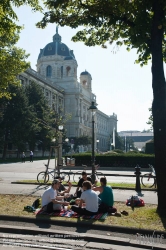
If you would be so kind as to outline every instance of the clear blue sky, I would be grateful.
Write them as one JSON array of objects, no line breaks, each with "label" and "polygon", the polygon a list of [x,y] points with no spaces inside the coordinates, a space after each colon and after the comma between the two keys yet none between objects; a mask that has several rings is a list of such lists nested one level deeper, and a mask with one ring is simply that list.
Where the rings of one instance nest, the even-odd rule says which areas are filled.
[{"label": "clear blue sky", "polygon": [[[78,81],[79,79],[80,73],[86,69],[92,75],[92,91],[96,94],[98,107],[100,110],[108,115],[117,114],[118,120],[118,131],[129,130],[138,130],[140,131],[151,128],[146,123],[150,114],[148,110],[151,106],[153,97],[152,86],[151,63],[149,61],[149,65],[142,68],[134,62],[137,57],[136,50],[134,50],[127,52],[125,47],[116,48],[114,45],[109,45],[107,49],[103,49],[99,46],[91,47],[86,47],[82,42],[75,43],[71,41],[71,37],[75,34],[76,30],[66,27],[59,27],[59,33],[62,38],[62,42],[66,44],[69,48],[73,50],[78,64]],[[56,28],[56,24],[49,24],[44,30],[36,28],[35,24],[42,19],[42,14],[38,13],[32,13],[30,9],[25,6],[15,10],[19,18],[19,24],[24,25],[24,29],[21,33],[19,43],[18,41],[18,46],[26,50],[27,53],[30,53],[29,60],[31,63],[31,67],[36,70],[36,66],[37,58],[41,49],[45,47],[47,43],[52,42],[52,38],[55,33]]]}]

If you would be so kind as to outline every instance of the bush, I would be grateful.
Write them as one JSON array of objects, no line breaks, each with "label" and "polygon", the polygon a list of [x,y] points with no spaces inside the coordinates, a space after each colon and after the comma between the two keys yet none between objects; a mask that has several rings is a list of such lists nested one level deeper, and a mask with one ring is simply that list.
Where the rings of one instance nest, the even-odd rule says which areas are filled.
[{"label": "bush", "polygon": [[115,149],[112,151],[118,153],[122,154],[125,153],[121,150],[119,149]]},{"label": "bush", "polygon": [[[137,164],[141,167],[143,168],[147,168],[148,166],[148,164],[150,164],[154,166],[154,155],[143,154],[139,153],[126,154],[122,153],[124,154],[110,154],[96,155],[95,158],[95,162],[96,164],[100,164],[101,167],[125,167],[123,168],[129,167],[134,168]],[[92,164],[91,154],[76,154],[72,156],[75,158],[75,162],[76,166],[86,165],[91,166]]]}]

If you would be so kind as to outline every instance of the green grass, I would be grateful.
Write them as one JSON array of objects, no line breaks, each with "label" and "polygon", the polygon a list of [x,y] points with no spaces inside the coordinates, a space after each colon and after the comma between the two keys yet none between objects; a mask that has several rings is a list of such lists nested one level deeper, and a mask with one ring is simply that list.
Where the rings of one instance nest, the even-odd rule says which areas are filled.
[{"label": "green grass", "polygon": [[[108,185],[110,185],[112,187],[129,188],[135,188],[135,184],[129,183],[108,183]],[[25,183],[40,184],[36,181],[38,180],[20,180],[18,182]],[[78,184],[74,182],[70,182],[73,184],[71,185],[76,185]],[[145,187],[141,185],[141,189],[145,189]],[[46,184],[50,184],[53,182],[51,181],[50,181]],[[66,182],[63,182],[63,184],[66,184]],[[154,187],[150,188],[148,189],[153,189]],[[100,183],[96,184],[99,185],[100,185]],[[44,182],[43,183],[44,185]]]},{"label": "green grass", "polygon": [[[122,215],[121,217],[112,216],[108,216],[104,221],[93,221],[94,224],[101,224],[113,226],[131,227],[136,228],[153,230],[166,231],[166,218],[160,218],[156,211],[156,205],[147,204],[143,207],[136,208],[132,211],[131,207],[126,206],[124,202],[115,202],[114,206],[116,207],[119,212],[123,210],[127,211],[130,214],[127,216]],[[0,215],[21,216],[30,218],[34,218],[37,216],[31,212],[24,211],[24,206],[32,205],[36,197],[32,196],[18,195],[4,195],[0,194]],[[39,215],[40,218],[45,218],[49,217],[52,220],[58,220],[73,221],[77,222],[79,219],[75,218],[53,217]],[[92,220],[86,220],[79,218],[80,222],[92,223]],[[12,204],[12,206],[8,204]]]}]

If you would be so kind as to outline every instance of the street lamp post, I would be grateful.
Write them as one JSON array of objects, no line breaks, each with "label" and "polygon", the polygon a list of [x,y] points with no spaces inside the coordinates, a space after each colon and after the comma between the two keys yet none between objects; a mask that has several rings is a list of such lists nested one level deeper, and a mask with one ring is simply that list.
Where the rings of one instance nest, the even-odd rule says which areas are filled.
[{"label": "street lamp post", "polygon": [[97,144],[97,152],[99,152],[99,145],[98,147],[99,143],[99,140],[98,139],[96,140]]},{"label": "street lamp post", "polygon": [[60,166],[62,163],[62,135],[63,125],[59,125],[58,128],[58,129],[60,132],[58,142],[58,147],[59,145],[58,152],[58,157],[57,164],[58,162],[57,167],[58,177],[60,174]]},{"label": "street lamp post", "polygon": [[95,124],[94,117],[95,113],[97,109],[97,108],[92,100],[91,107],[90,105],[89,109],[92,113],[92,181],[94,185],[94,183],[96,178],[95,171],[95,161],[94,146],[94,136],[95,138],[94,133],[94,122]]}]

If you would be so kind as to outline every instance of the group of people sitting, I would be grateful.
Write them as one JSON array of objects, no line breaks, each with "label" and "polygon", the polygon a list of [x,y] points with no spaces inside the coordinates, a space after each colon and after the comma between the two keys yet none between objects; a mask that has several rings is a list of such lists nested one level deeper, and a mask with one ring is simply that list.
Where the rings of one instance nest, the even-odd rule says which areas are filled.
[{"label": "group of people sitting", "polygon": [[105,177],[100,177],[100,186],[96,187],[95,185],[92,185],[92,181],[90,177],[88,177],[86,172],[82,172],[82,177],[79,181],[74,195],[69,195],[72,185],[69,181],[68,188],[65,188],[60,177],[59,176],[53,181],[51,186],[43,193],[42,200],[42,206],[43,210],[49,213],[55,211],[63,209],[64,205],[65,206],[73,205],[69,208],[80,215],[94,215],[98,213],[100,209],[105,206],[112,208],[112,212],[114,212],[117,210],[113,206],[114,202],[114,198],[112,188],[109,186],[107,186],[107,181]]}]

